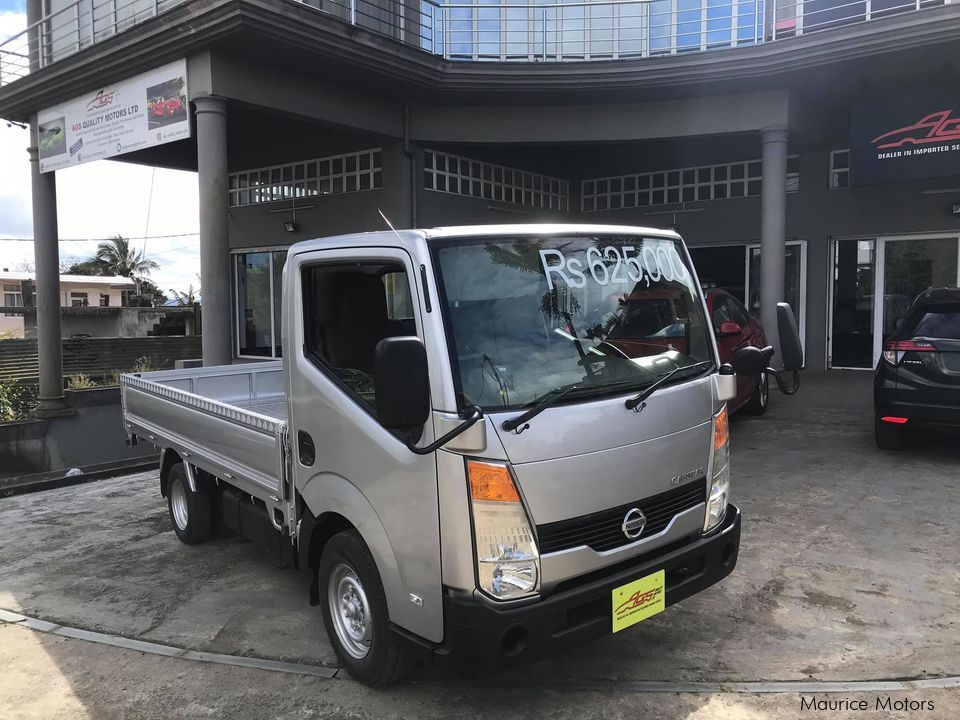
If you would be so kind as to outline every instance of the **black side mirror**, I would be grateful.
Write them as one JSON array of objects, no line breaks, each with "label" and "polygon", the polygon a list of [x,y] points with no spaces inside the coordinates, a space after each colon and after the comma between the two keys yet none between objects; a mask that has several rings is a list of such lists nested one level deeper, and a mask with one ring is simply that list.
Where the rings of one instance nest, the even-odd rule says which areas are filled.
[{"label": "black side mirror", "polygon": [[774,348],[771,346],[761,349],[753,346],[747,346],[736,351],[732,359],[732,363],[734,370],[738,375],[751,376],[755,376],[765,372],[774,353]]},{"label": "black side mirror", "polygon": [[429,419],[430,413],[429,375],[425,347],[419,338],[411,336],[385,338],[377,344],[375,352],[375,389],[377,414],[380,421],[387,429],[402,430],[418,429]]},{"label": "black side mirror", "polygon": [[778,327],[781,351],[785,371],[794,372],[800,370],[803,366],[804,359],[802,346],[794,314],[789,304],[781,301],[777,306]]}]

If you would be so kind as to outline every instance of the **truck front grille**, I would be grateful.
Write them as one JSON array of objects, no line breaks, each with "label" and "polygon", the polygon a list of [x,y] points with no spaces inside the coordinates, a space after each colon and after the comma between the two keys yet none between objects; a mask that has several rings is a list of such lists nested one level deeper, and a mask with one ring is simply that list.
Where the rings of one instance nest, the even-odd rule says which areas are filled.
[{"label": "truck front grille", "polygon": [[[684,485],[642,500],[590,514],[551,523],[543,524],[537,527],[540,554],[545,554],[585,545],[599,552],[610,550],[662,532],[676,515],[706,501],[706,477],[702,477]],[[632,508],[640,508],[648,520],[639,538],[628,538],[621,529],[625,514]]]}]

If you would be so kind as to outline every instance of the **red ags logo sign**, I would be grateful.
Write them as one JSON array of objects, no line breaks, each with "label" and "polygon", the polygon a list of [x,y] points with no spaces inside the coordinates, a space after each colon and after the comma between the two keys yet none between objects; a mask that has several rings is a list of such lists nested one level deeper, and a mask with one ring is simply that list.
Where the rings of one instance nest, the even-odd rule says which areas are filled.
[{"label": "red ags logo sign", "polygon": [[110,105],[111,105],[114,99],[115,92],[111,90],[100,90],[92,100],[86,105],[87,112],[101,109]]},{"label": "red ags logo sign", "polygon": [[639,591],[635,593],[617,608],[615,612],[618,616],[630,610],[637,608],[641,608],[656,601],[659,596],[663,591],[663,587],[657,587],[645,592]]},{"label": "red ags logo sign", "polygon": [[887,132],[871,140],[878,150],[897,148],[907,145],[920,145],[953,141],[960,141],[960,117],[952,117],[953,110],[942,110],[926,116],[912,125]]}]

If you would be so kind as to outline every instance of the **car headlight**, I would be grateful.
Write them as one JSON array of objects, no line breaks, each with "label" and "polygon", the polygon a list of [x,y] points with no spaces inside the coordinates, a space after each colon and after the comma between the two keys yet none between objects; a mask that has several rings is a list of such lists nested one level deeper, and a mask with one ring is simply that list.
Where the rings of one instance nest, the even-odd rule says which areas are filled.
[{"label": "car headlight", "polygon": [[539,555],[533,532],[508,467],[504,465],[470,460],[467,465],[473,522],[476,561],[479,589],[496,600],[512,600],[537,594],[540,583],[540,566]]},{"label": "car headlight", "polygon": [[723,521],[729,500],[730,482],[730,447],[727,408],[725,404],[713,418],[713,473],[708,496],[703,532],[707,533],[716,527]]}]

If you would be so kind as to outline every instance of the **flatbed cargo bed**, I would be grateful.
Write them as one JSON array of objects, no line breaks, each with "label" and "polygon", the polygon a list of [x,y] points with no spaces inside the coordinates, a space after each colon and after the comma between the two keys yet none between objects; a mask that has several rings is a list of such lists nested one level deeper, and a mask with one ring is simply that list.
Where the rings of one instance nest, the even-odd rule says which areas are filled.
[{"label": "flatbed cargo bed", "polygon": [[284,375],[282,361],[127,374],[120,377],[124,419],[127,432],[166,448],[172,448],[194,466],[227,480],[269,505],[282,499],[287,459],[287,403],[284,390]]}]

